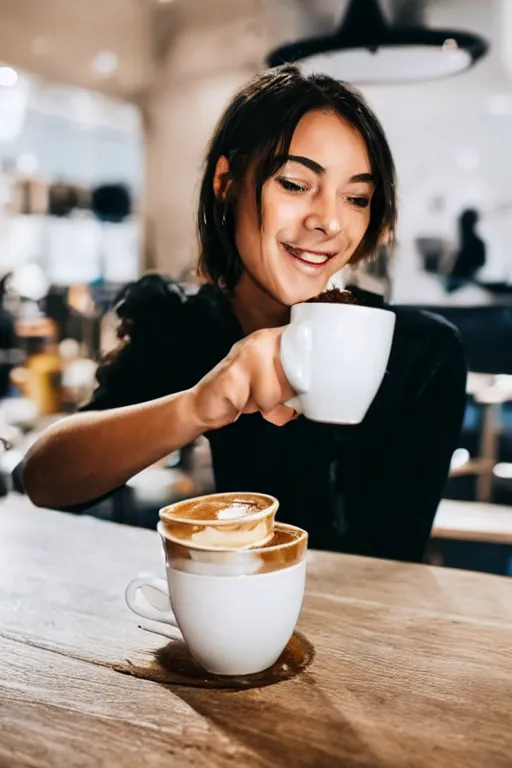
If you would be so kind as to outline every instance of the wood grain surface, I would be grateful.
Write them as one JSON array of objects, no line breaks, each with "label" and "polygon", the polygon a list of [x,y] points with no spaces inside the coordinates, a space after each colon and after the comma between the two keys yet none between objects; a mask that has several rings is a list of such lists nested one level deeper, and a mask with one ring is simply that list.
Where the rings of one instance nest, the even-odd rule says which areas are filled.
[{"label": "wood grain surface", "polygon": [[139,621],[124,604],[124,586],[139,572],[163,574],[160,543],[154,532],[33,508],[26,499],[10,495],[0,507],[0,768],[58,768],[80,766],[192,766],[214,768],[253,766],[372,768],[512,768],[512,580],[495,576],[316,552],[309,553],[307,593],[296,638],[314,649],[314,660],[299,673],[270,685],[256,683],[237,690],[186,682],[173,675],[171,660],[180,658],[182,643],[169,627]]}]

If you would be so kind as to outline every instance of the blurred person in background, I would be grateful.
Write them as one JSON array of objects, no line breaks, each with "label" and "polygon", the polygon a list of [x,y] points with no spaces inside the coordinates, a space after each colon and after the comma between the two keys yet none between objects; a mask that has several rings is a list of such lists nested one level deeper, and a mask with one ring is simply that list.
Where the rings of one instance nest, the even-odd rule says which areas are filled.
[{"label": "blurred person in background", "polygon": [[476,231],[479,215],[475,209],[464,209],[458,218],[459,232],[459,246],[447,283],[449,291],[453,291],[469,282],[475,282],[477,272],[486,264],[486,251],[485,244]]},{"label": "blurred person in background", "polygon": [[311,422],[284,405],[294,394],[280,365],[280,339],[293,305],[319,295],[342,266],[372,258],[383,242],[392,242],[396,219],[395,169],[388,144],[378,120],[358,92],[346,84],[321,75],[303,76],[296,67],[287,66],[261,73],[235,96],[219,120],[208,149],[197,216],[200,246],[199,273],[204,284],[195,296],[186,296],[174,282],[151,274],[124,288],[118,302],[120,348],[99,368],[97,392],[81,412],[51,427],[30,450],[22,467],[25,489],[36,505],[79,511],[123,485],[133,475],[204,433],[210,441],[217,491],[264,491],[280,499],[279,518],[308,529],[312,547],[406,560],[421,560],[456,445],[465,403],[465,360],[457,331],[442,319],[409,308],[396,309],[396,329],[387,375],[363,423],[345,427]]}]

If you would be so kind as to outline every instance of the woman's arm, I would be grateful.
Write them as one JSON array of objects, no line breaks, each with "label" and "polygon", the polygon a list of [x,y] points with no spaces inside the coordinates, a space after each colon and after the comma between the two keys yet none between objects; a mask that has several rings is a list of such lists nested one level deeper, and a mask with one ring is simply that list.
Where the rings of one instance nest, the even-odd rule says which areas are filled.
[{"label": "woman's arm", "polygon": [[102,496],[122,485],[133,475],[199,436],[203,428],[195,418],[191,391],[186,391],[140,404],[105,410],[80,413],[62,420],[50,427],[32,447],[25,458],[23,469],[23,484],[28,495],[36,505],[61,508],[77,505]]},{"label": "woman's arm", "polygon": [[[142,403],[77,414],[63,420],[47,430],[29,451],[24,464],[23,481],[26,492],[36,505],[61,508],[72,507],[105,495],[126,482],[130,477],[166,455],[188,443],[204,432],[230,424],[242,414],[261,411],[265,418],[277,425],[286,424],[294,415],[293,409],[281,405],[293,396],[293,391],[286,379],[279,360],[280,339],[283,329],[273,329],[257,332],[237,343],[223,360],[191,389]],[[128,346],[125,361],[124,373],[131,371],[133,376],[140,365]],[[117,394],[111,389],[102,403],[100,395],[97,402],[104,406],[107,401],[122,402],[127,392],[120,389]],[[119,370],[114,367],[112,380],[122,381]]]}]

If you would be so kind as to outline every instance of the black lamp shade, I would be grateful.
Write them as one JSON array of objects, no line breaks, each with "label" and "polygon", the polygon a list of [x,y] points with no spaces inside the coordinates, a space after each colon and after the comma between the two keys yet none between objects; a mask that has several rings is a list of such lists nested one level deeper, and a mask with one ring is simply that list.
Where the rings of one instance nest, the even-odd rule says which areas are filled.
[{"label": "black lamp shade", "polygon": [[489,44],[476,34],[449,29],[431,29],[421,26],[395,26],[387,23],[381,11],[377,0],[351,0],[346,14],[339,28],[333,35],[299,41],[285,45],[272,52],[267,59],[268,66],[272,67],[287,63],[299,63],[305,72],[319,72],[354,83],[395,83],[435,79],[456,74],[467,69],[486,53]]}]

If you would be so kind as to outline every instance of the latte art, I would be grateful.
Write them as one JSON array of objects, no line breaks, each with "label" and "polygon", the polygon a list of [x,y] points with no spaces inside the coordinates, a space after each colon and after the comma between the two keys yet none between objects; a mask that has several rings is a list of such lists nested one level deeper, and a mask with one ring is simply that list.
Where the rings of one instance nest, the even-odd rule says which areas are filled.
[{"label": "latte art", "polygon": [[220,520],[236,519],[252,513],[257,509],[254,505],[238,502],[234,502],[233,504],[221,509],[217,513],[217,519]]},{"label": "latte art", "polygon": [[217,550],[244,549],[269,540],[272,536],[274,518],[278,507],[278,501],[272,497],[262,494],[240,493],[227,493],[210,495],[177,503],[160,511],[160,516],[166,535],[172,540],[181,542],[193,547]]},{"label": "latte art", "polygon": [[[188,500],[174,507],[172,514],[173,520],[196,520],[202,522],[225,521],[234,520],[257,513],[271,506],[273,500],[267,497],[248,494],[221,494],[212,496]],[[164,518],[168,517],[164,513]]]}]

